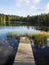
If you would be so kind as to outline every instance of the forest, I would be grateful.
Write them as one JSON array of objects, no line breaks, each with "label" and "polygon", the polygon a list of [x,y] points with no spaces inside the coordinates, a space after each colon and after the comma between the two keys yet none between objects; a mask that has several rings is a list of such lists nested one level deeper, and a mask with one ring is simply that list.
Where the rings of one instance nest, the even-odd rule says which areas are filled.
[{"label": "forest", "polygon": [[25,25],[38,26],[45,26],[49,27],[49,12],[48,14],[44,14],[32,16],[27,15],[29,16],[25,17],[13,15],[10,15],[0,14],[0,26],[14,26],[21,25]]}]

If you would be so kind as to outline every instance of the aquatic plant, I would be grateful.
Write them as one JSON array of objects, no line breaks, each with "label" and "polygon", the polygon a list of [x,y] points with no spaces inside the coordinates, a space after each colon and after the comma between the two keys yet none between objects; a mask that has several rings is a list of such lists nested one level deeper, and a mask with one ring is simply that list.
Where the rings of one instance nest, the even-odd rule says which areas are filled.
[{"label": "aquatic plant", "polygon": [[46,42],[48,37],[49,39],[49,33],[45,32],[40,32],[42,33],[37,33],[32,35],[32,36],[34,39],[34,44],[41,47],[45,44],[45,40]]}]

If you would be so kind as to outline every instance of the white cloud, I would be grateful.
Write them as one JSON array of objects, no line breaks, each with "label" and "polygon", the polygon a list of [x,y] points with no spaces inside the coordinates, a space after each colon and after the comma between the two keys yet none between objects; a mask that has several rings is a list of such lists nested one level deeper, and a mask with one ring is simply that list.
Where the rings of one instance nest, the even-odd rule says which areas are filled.
[{"label": "white cloud", "polygon": [[[41,7],[37,5],[41,3],[40,2],[43,0],[19,0],[16,2],[16,6],[21,7],[19,6],[24,6],[27,10],[28,11],[32,12],[33,14],[33,12],[38,13],[45,13],[49,12],[49,2],[43,6]],[[27,5],[29,6],[26,6]]]},{"label": "white cloud", "polygon": [[30,0],[24,0],[25,3],[29,4],[30,2]]},{"label": "white cloud", "polygon": [[16,2],[16,6],[19,6],[17,7],[21,6],[21,3],[22,5],[23,0],[19,0]]},{"label": "white cloud", "polygon": [[32,2],[32,6],[33,5],[37,4],[41,2],[41,0],[19,0],[16,2],[16,6],[19,6],[17,7],[24,5],[25,4],[26,5],[30,5]]},{"label": "white cloud", "polygon": [[26,5],[30,3],[30,0],[19,0],[16,2],[16,6],[20,7],[21,6],[25,4]]},{"label": "white cloud", "polygon": [[39,11],[43,12],[46,13],[44,12],[49,12],[49,1],[46,5],[41,8],[39,8]]},{"label": "white cloud", "polygon": [[49,13],[49,1],[42,9],[42,13]]},{"label": "white cloud", "polygon": [[49,1],[45,7],[44,6],[45,10],[49,11]]},{"label": "white cloud", "polygon": [[37,4],[41,2],[41,0],[32,0],[33,5],[34,4]]},{"label": "white cloud", "polygon": [[36,8],[33,4],[33,7],[32,5],[30,9],[33,10],[37,10],[37,6]]},{"label": "white cloud", "polygon": [[0,7],[0,11],[4,10],[4,8],[2,7]]},{"label": "white cloud", "polygon": [[40,8],[35,6],[32,6],[31,9],[34,10],[42,12],[49,12],[49,1],[46,5]]}]

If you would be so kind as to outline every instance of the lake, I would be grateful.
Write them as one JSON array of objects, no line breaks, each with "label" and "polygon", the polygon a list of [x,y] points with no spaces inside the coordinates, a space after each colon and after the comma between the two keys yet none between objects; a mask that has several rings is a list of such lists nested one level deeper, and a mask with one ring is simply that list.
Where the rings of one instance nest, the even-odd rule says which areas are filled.
[{"label": "lake", "polygon": [[[0,61],[0,65],[12,65],[17,52],[17,51],[19,44],[19,40],[14,37],[13,37],[9,39],[5,39],[7,38],[7,34],[11,32],[13,33],[16,32],[18,34],[31,34],[41,32],[41,30],[38,30],[36,27],[32,26],[0,26],[0,59],[1,57]],[[49,46],[45,45],[47,46],[41,47],[35,45],[31,45],[33,54],[34,54],[35,64],[38,65],[49,65]],[[35,43],[34,41],[32,44]],[[32,40],[33,40],[33,39],[32,38]],[[47,45],[47,42],[46,43]],[[49,43],[48,42],[48,44],[49,44]],[[12,62],[11,63],[11,61],[12,61]]]},{"label": "lake", "polygon": [[8,33],[13,32],[13,33],[16,32],[18,34],[29,34],[39,32],[41,31],[37,30],[36,29],[36,28],[31,26],[27,27],[29,26],[0,26],[0,65],[13,65],[14,59],[17,52],[17,51],[19,44],[19,40],[15,38],[7,39],[6,38]]},{"label": "lake", "polygon": [[0,26],[0,40],[5,39],[7,34],[7,33],[14,32],[18,33],[19,34],[28,34],[40,32],[40,30],[37,30],[36,27],[32,26]]}]

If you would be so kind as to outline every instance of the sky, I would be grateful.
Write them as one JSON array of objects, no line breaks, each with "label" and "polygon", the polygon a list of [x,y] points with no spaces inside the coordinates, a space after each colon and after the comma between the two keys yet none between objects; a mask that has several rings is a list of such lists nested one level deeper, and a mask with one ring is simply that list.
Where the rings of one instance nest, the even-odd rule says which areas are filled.
[{"label": "sky", "polygon": [[49,0],[0,0],[0,13],[11,15],[25,16],[30,15],[30,16],[35,15],[37,15],[45,13],[49,13]]}]

